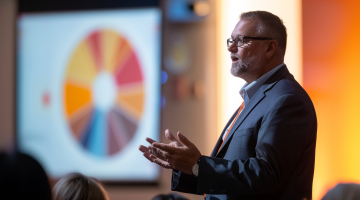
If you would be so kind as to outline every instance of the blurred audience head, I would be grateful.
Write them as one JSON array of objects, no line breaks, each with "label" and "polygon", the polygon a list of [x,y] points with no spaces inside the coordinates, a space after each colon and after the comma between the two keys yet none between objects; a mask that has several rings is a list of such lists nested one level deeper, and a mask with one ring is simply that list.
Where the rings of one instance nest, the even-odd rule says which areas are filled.
[{"label": "blurred audience head", "polygon": [[360,185],[358,184],[351,183],[349,184],[339,184],[332,189],[328,191],[322,199],[323,200],[359,200],[360,198]]},{"label": "blurred audience head", "polygon": [[12,200],[25,199],[32,199],[51,200],[51,190],[46,173],[39,163],[33,158],[25,154],[17,152],[15,152],[8,154],[4,153],[0,153],[0,199]]},{"label": "blurred audience head", "polygon": [[72,173],[60,179],[55,185],[53,189],[53,196],[54,200],[108,200],[107,194],[101,184],[96,179],[89,177],[83,175],[79,173]]},{"label": "blurred audience head", "polygon": [[165,194],[160,194],[154,197],[152,200],[189,200],[189,199],[179,194],[175,193],[169,193],[171,194],[163,195]]}]

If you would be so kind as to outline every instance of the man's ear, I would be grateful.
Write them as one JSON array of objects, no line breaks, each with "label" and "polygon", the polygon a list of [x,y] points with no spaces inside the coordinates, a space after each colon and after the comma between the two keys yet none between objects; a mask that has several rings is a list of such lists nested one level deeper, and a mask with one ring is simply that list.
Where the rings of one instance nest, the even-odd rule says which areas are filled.
[{"label": "man's ear", "polygon": [[266,53],[267,57],[269,58],[275,55],[278,48],[278,42],[275,40],[270,40],[268,43]]}]

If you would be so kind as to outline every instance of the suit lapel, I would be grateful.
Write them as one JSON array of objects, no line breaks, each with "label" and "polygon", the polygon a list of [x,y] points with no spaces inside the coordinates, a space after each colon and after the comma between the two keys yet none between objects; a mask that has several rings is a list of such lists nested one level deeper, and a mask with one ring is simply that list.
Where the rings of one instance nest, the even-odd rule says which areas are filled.
[{"label": "suit lapel", "polygon": [[[266,92],[272,88],[278,81],[290,73],[285,65],[282,67],[271,76],[259,89],[247,104],[242,111],[239,116],[229,133],[225,140],[225,141],[220,150],[217,153],[216,151],[219,147],[221,144],[222,143],[218,144],[219,140],[211,155],[213,155],[213,153],[216,157],[223,149],[226,145],[232,138],[232,136],[246,118],[256,106],[257,105],[266,97]],[[224,129],[228,126],[229,122],[228,123]],[[224,135],[224,130],[223,131],[222,135],[223,133]],[[231,123],[232,119],[230,122]]]},{"label": "suit lapel", "polygon": [[244,108],[235,122],[235,123],[229,133],[225,140],[225,141],[220,150],[216,155],[218,155],[230,140],[231,140],[232,136],[234,133],[242,123],[244,120],[258,103],[265,97],[264,93],[256,93],[249,102],[247,106],[246,104]]}]

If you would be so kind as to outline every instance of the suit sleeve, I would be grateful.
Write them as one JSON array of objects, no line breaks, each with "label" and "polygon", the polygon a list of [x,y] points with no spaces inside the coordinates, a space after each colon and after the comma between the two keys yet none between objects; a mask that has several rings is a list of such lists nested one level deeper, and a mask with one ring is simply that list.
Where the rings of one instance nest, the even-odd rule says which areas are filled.
[{"label": "suit sleeve", "polygon": [[173,191],[177,191],[182,192],[193,194],[200,194],[202,193],[197,193],[197,190],[198,178],[194,176],[187,174],[181,172],[177,170],[173,170],[172,179],[172,184],[171,186]]},{"label": "suit sleeve", "polygon": [[[311,126],[309,114],[305,105],[300,98],[290,95],[285,95],[277,98],[266,112],[263,118],[258,132],[257,143],[255,149],[256,153],[256,157],[252,157],[246,160],[227,160],[218,158],[202,156],[199,162],[199,175],[196,179],[185,177],[179,179],[178,189],[192,193],[201,194],[207,193],[208,194],[230,194],[249,195],[253,194],[262,195],[270,194],[280,190],[280,188],[286,184],[295,166],[296,166],[308,140]],[[184,180],[184,185],[180,183]],[[192,186],[194,182],[197,186]],[[176,190],[176,187],[172,189]]]}]

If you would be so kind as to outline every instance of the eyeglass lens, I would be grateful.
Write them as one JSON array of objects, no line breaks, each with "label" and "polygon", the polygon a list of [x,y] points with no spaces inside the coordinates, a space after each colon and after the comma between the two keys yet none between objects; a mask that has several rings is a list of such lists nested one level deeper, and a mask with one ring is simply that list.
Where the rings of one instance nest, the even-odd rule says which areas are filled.
[{"label": "eyeglass lens", "polygon": [[236,42],[236,46],[239,47],[243,45],[243,39],[244,38],[240,37],[235,39],[234,40],[230,38],[227,40],[227,46],[230,47],[233,42]]}]

